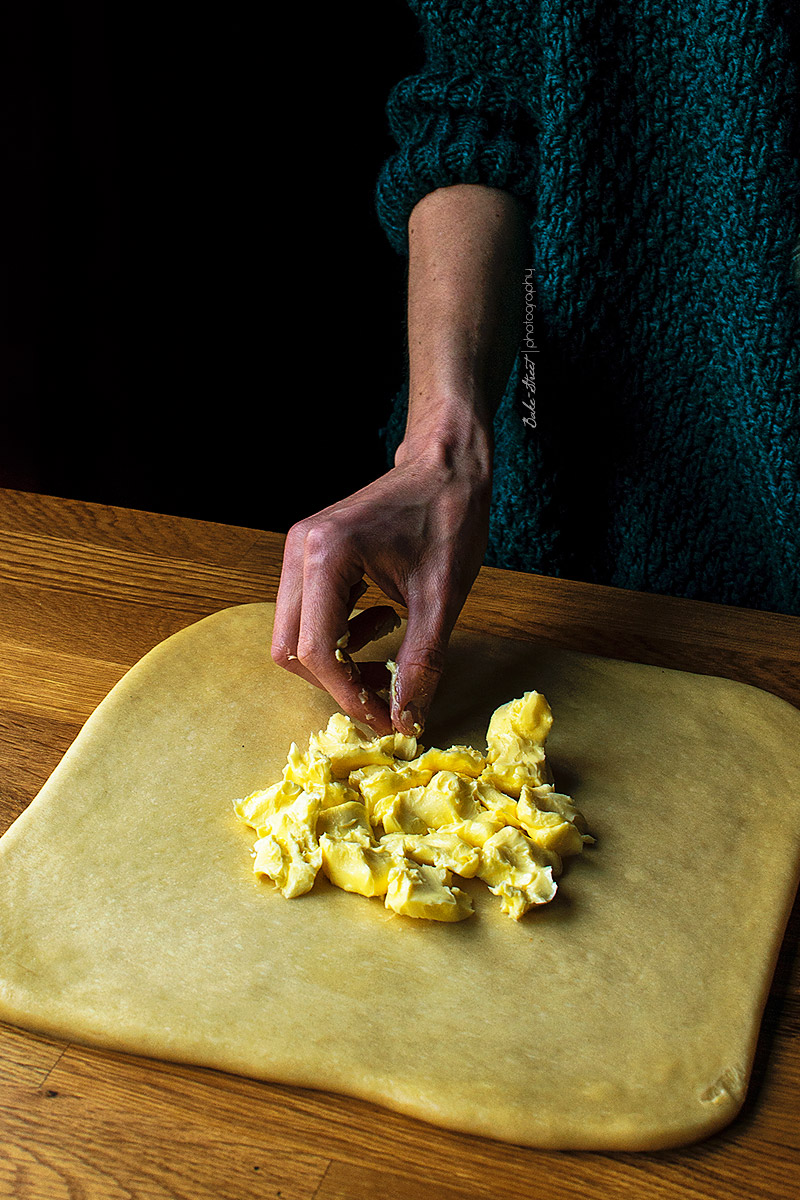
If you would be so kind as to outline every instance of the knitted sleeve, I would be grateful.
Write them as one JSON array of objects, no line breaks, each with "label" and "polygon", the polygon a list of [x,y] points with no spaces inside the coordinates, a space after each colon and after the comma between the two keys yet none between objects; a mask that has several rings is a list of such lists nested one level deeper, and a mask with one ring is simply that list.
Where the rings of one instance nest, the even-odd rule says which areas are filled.
[{"label": "knitted sleeve", "polygon": [[533,193],[538,122],[532,97],[537,96],[536,77],[541,57],[538,51],[537,0],[408,0],[418,18],[425,51],[424,66],[419,73],[400,81],[390,92],[386,110],[389,126],[398,149],[383,165],[378,178],[375,196],[377,215],[392,245],[402,254],[408,251],[407,226],[412,207],[431,190],[457,183],[476,183],[501,188],[528,202]]}]

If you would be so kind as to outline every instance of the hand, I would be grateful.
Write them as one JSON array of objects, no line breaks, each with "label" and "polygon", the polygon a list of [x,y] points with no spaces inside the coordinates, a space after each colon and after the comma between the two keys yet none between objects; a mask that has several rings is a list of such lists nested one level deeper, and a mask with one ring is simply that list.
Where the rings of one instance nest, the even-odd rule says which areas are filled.
[{"label": "hand", "polygon": [[[435,190],[416,204],[409,220],[408,340],[409,352],[409,400],[406,429],[392,469],[360,491],[292,527],[287,536],[271,651],[276,662],[330,692],[343,711],[383,734],[396,730],[420,735],[441,674],[447,641],[482,561],[488,538],[493,414],[500,399],[519,343],[522,314],[522,285],[526,233],[524,212],[511,194],[478,185],[457,185]],[[347,622],[368,575],[391,601],[407,606],[408,621],[388,706],[379,694],[388,677],[383,664],[354,664],[347,653],[387,631],[387,608],[381,605]]]},{"label": "hand", "polygon": [[[447,641],[482,561],[487,543],[490,481],[486,455],[460,445],[457,450],[428,445],[420,452],[404,444],[398,451],[395,467],[365,488],[292,527],[287,536],[273,632],[272,655],[275,662],[329,692],[343,711],[383,734],[396,730],[420,736],[442,671]],[[390,681],[384,664],[354,664],[348,654],[390,631],[400,621],[389,606],[375,606],[347,621],[363,589],[365,575],[372,579],[389,599],[408,608],[405,638],[396,656],[397,670],[389,704],[378,694]]]}]

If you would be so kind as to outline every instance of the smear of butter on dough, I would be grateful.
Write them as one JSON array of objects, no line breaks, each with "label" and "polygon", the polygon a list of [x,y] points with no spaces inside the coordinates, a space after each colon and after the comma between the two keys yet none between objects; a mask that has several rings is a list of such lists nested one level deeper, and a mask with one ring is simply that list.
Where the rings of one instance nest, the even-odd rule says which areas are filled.
[{"label": "smear of butter on dough", "polygon": [[449,922],[462,920],[474,913],[471,897],[457,886],[453,878],[481,878],[499,899],[501,911],[518,921],[533,907],[548,903],[555,895],[564,857],[580,853],[590,838],[584,818],[569,796],[555,792],[544,745],[553,723],[546,697],[532,690],[497,709],[488,724],[486,752],[465,746],[422,749],[415,738],[398,733],[377,737],[340,712],[332,715],[325,730],[312,735],[304,752],[293,742],[280,780],[233,803],[237,816],[255,831],[254,872],[271,880],[287,899],[309,892],[320,869],[335,886],[368,897],[382,897],[387,908],[408,917]]}]

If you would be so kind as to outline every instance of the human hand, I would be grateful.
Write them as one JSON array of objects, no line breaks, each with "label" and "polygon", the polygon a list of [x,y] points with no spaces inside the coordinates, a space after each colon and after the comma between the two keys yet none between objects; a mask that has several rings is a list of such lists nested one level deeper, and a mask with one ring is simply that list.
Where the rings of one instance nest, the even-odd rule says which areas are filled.
[{"label": "human hand", "polygon": [[[480,567],[487,543],[490,482],[486,458],[477,453],[428,447],[420,452],[401,445],[393,469],[354,494],[293,526],[287,536],[272,639],[272,656],[275,662],[330,693],[343,711],[383,734],[395,730],[420,735],[442,671],[449,635]],[[397,669],[388,705],[380,694],[390,683],[385,664],[354,663],[348,655],[393,629],[399,621],[393,609],[379,604],[347,620],[363,589],[367,575],[389,599],[408,608],[405,636],[395,658]]]},{"label": "human hand", "polygon": [[[393,730],[420,735],[441,674],[450,633],[482,562],[488,539],[493,418],[519,344],[526,219],[516,199],[502,191],[482,186],[460,185],[436,189],[416,204],[409,220],[408,338],[409,356],[409,400],[405,434],[391,470],[358,492],[293,526],[287,535],[272,643],[274,661],[331,693],[343,711],[383,734]],[[347,621],[367,575],[391,601],[406,606],[409,615],[388,705],[379,693],[389,681],[384,664],[354,664],[347,653],[388,631],[392,611],[381,605]]]}]

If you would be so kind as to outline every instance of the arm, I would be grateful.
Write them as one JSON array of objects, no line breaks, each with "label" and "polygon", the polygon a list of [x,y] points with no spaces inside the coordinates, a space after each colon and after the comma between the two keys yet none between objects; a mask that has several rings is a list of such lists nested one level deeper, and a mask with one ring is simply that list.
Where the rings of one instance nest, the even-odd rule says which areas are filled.
[{"label": "arm", "polygon": [[[397,451],[393,468],[367,487],[292,527],[287,536],[271,652],[277,663],[329,691],[343,710],[383,734],[394,727],[409,733],[423,724],[440,676],[449,635],[482,562],[487,540],[491,482],[492,420],[519,345],[526,227],[518,201],[503,191],[476,185],[458,185],[434,190],[414,207],[409,224],[408,328],[410,373],[409,410],[404,438]],[[364,575],[369,575],[389,599],[408,607],[407,631],[397,657],[398,669],[391,712],[371,687],[336,656],[336,643],[346,631],[349,613]],[[359,628],[354,622],[351,649],[368,640],[368,612]]]}]

